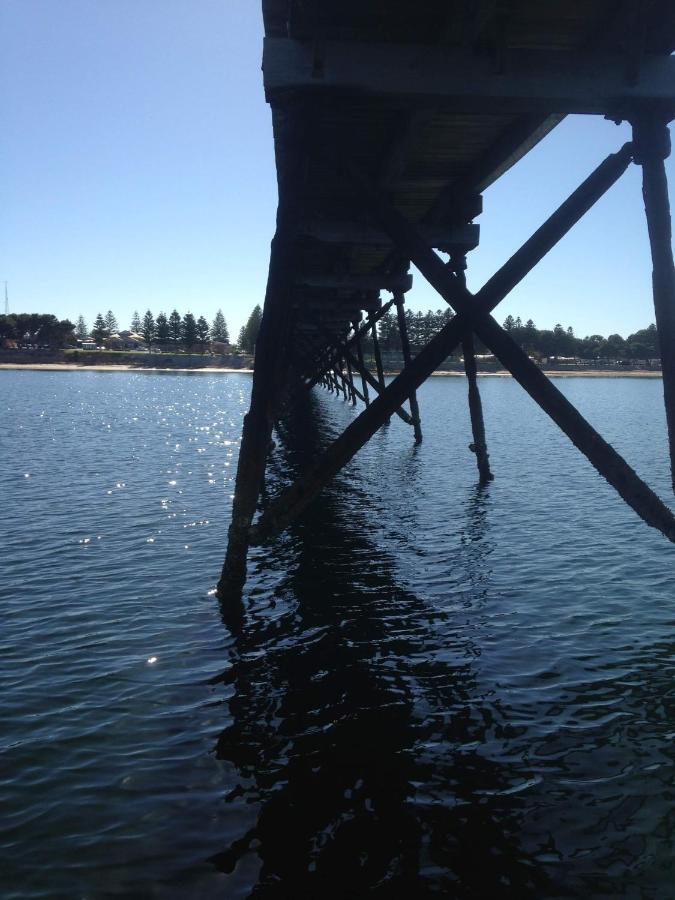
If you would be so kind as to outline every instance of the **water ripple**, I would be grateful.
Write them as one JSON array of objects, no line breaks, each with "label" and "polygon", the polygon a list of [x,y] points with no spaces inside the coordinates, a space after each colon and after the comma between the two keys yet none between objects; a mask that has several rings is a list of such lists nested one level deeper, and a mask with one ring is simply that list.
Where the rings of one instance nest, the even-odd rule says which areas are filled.
[{"label": "water ripple", "polygon": [[[420,390],[425,443],[413,448],[409,429],[397,420],[381,431],[297,525],[269,547],[254,550],[242,617],[219,610],[211,589],[224,548],[241,425],[250,386],[249,376],[5,372],[2,491],[4,552],[2,578],[0,789],[4,897],[214,897],[451,896],[464,898],[672,896],[675,669],[673,548],[635,518],[510,380],[484,379],[481,383],[495,483],[476,489],[463,381],[437,378]],[[659,381],[561,381],[562,388],[666,498],[670,497]],[[355,415],[350,406],[322,394],[296,403],[279,431],[270,467],[270,498]]]}]

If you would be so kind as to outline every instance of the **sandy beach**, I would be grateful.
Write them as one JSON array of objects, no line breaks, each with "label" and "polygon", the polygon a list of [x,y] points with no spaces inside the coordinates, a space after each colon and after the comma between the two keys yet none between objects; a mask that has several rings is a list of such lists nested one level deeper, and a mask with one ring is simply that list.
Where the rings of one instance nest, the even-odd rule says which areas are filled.
[{"label": "sandy beach", "polygon": [[30,364],[0,363],[0,370],[60,371],[135,372],[142,373],[171,372],[186,373],[239,373],[252,374],[253,370],[245,368],[226,368],[210,367],[188,368],[141,367],[126,365],[82,365],[67,363],[36,363]]}]

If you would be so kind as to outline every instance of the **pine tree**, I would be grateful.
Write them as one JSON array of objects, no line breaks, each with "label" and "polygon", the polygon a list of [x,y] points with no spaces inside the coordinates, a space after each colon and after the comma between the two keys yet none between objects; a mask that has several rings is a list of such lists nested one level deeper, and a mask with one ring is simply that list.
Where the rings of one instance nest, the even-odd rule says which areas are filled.
[{"label": "pine tree", "polygon": [[262,311],[260,306],[256,305],[253,310],[246,323],[240,331],[238,343],[239,349],[247,353],[254,353],[257,338],[262,317]]},{"label": "pine tree", "polygon": [[201,346],[202,353],[205,352],[206,346],[208,344],[210,332],[209,326],[207,320],[202,316],[200,316],[196,324],[197,338]]},{"label": "pine tree", "polygon": [[166,315],[162,312],[160,312],[157,317],[156,321],[155,338],[157,343],[161,345],[169,342],[170,338],[170,330],[168,321]]},{"label": "pine tree", "polygon": [[211,336],[212,340],[225,343],[229,343],[229,331],[222,310],[219,309],[215,316],[211,330]]},{"label": "pine tree", "polygon": [[87,338],[89,333],[86,322],[83,316],[81,314],[78,318],[76,325],[76,335],[78,339],[83,340]]},{"label": "pine tree", "polygon": [[401,347],[397,318],[395,314],[390,311],[383,316],[378,324],[378,328],[382,349],[388,352],[400,351]]},{"label": "pine tree", "polygon": [[168,321],[170,337],[171,342],[176,346],[180,343],[182,334],[182,321],[178,312],[174,309],[170,315]]},{"label": "pine tree", "polygon": [[156,333],[156,328],[153,316],[150,310],[147,310],[144,316],[141,328],[141,332],[149,350],[150,349],[155,339]]},{"label": "pine tree", "polygon": [[105,320],[101,314],[97,314],[91,334],[97,344],[99,344],[108,336],[109,332]]},{"label": "pine tree", "polygon": [[194,315],[190,312],[187,312],[183,318],[181,325],[181,336],[183,344],[186,350],[190,350],[196,342],[197,338],[197,329]]},{"label": "pine tree", "polygon": [[108,331],[108,335],[112,335],[118,331],[118,324],[116,319],[114,315],[110,309],[105,316],[105,325]]},{"label": "pine tree", "polygon": [[142,323],[138,311],[134,311],[133,315],[131,320],[130,329],[133,333],[141,333]]}]

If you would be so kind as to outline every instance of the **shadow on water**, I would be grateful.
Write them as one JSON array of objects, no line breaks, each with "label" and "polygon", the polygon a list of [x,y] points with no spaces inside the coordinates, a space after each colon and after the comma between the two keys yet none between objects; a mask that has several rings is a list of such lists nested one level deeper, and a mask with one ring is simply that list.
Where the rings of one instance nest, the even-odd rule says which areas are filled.
[{"label": "shadow on water", "polygon": [[[219,737],[215,754],[235,765],[240,785],[225,799],[255,824],[242,827],[241,837],[210,860],[220,871],[231,874],[242,860],[257,856],[260,866],[251,897],[449,896],[475,898],[554,896],[542,870],[520,845],[522,805],[514,785],[523,775],[490,757],[490,748],[504,741],[511,729],[498,702],[478,683],[471,664],[478,652],[467,629],[457,630],[449,617],[396,583],[394,560],[371,539],[373,512],[367,512],[367,500],[344,474],[314,505],[285,541],[276,541],[263,561],[288,573],[272,602],[250,603],[236,629],[234,664],[221,679],[232,683],[231,723]],[[310,397],[291,411],[275,455],[279,471],[300,468],[327,440]],[[463,538],[480,570],[480,546],[485,527],[485,494],[478,491],[470,504]]]}]

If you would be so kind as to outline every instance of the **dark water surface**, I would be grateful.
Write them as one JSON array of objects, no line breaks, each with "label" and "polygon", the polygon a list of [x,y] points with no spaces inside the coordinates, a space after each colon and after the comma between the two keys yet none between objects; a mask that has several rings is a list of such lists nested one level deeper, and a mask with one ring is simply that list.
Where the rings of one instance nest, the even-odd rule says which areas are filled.
[{"label": "dark water surface", "polygon": [[[4,372],[0,374],[2,543],[0,659],[0,810],[1,895],[6,898],[249,897],[669,898],[675,896],[675,548],[634,516],[510,379],[481,380],[495,483],[477,491],[462,379],[433,379],[419,392],[426,441],[416,450],[409,428],[397,420],[380,432],[299,524],[270,547],[253,552],[243,618],[223,616],[211,591],[222,560],[241,424],[251,385],[247,375]],[[659,380],[575,379],[557,383],[666,499],[670,494]],[[270,469],[270,494],[354,416],[351,407],[319,392],[295,408],[279,434]]]}]

